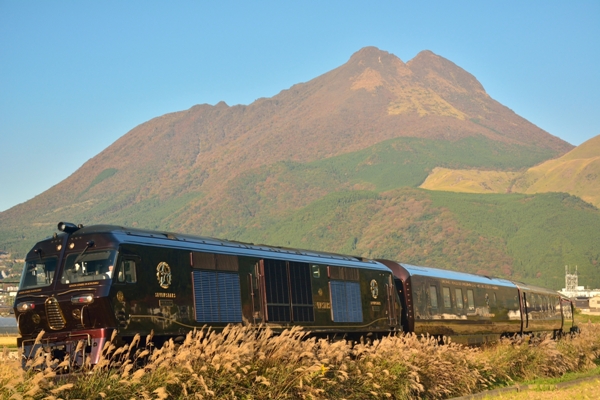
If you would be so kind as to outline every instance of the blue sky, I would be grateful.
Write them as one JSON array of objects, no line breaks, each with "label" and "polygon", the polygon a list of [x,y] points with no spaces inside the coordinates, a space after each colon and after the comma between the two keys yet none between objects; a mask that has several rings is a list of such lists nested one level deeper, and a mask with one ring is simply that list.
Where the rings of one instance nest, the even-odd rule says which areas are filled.
[{"label": "blue sky", "polygon": [[270,97],[298,82],[305,82],[345,63],[353,53],[366,46],[375,46],[407,61],[425,49],[447,58],[477,77],[489,95],[536,125],[576,146],[600,133],[600,1],[356,1],[167,1],[34,1],[0,0],[0,212],[32,198],[68,177],[87,161],[134,127],[154,117],[205,103],[249,104],[260,97]]}]

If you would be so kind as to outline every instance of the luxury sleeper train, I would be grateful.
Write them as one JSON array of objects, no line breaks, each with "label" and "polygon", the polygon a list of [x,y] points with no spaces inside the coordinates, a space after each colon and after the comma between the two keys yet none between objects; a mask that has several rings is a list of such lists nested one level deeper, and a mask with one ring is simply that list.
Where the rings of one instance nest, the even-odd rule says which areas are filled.
[{"label": "luxury sleeper train", "polygon": [[[557,334],[575,329],[572,303],[555,291],[500,279],[432,268],[414,266],[387,260],[371,260],[338,254],[251,244],[217,239],[105,225],[85,226],[59,222],[57,234],[36,244],[27,256],[15,304],[15,312],[21,336],[17,343],[23,348],[24,362],[40,346],[58,359],[69,353],[73,361],[80,364],[86,357],[96,364],[105,343],[115,331],[117,342],[128,342],[137,334],[146,335],[154,332],[155,343],[171,339],[180,340],[188,331],[208,325],[218,329],[232,323],[252,324],[272,327],[276,332],[298,324],[318,335],[380,335],[392,332],[408,332],[450,336],[455,341],[471,344],[494,340],[504,335],[550,332]],[[34,343],[42,330],[41,344]],[[81,341],[80,352],[74,353]]]}]

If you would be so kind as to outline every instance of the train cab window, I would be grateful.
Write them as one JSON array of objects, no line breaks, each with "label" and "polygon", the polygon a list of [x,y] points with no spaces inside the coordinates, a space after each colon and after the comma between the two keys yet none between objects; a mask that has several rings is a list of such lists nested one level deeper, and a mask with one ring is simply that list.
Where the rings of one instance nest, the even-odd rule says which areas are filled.
[{"label": "train cab window", "polygon": [[121,283],[136,283],[137,281],[136,269],[136,265],[135,261],[131,260],[122,260],[118,273],[117,280]]},{"label": "train cab window", "polygon": [[474,294],[473,290],[469,289],[468,288],[467,293],[468,309],[471,310],[475,310],[474,298]]},{"label": "train cab window", "polygon": [[21,279],[19,290],[29,289],[38,287],[47,286],[53,283],[57,265],[57,257],[47,257],[49,258],[36,259],[26,262]]},{"label": "train cab window", "polygon": [[437,287],[433,285],[431,285],[429,289],[429,294],[430,306],[433,308],[437,308],[438,306],[438,300],[437,291]]},{"label": "train cab window", "polygon": [[115,250],[103,250],[69,254],[66,259],[65,266],[61,279],[61,283],[66,284],[70,284],[89,281],[97,281],[112,278],[113,269],[116,252]]},{"label": "train cab window", "polygon": [[456,305],[457,309],[463,309],[463,298],[462,289],[457,288],[455,291]]},{"label": "train cab window", "polygon": [[446,287],[442,287],[443,293],[444,308],[450,308],[452,307],[451,302],[450,288]]}]

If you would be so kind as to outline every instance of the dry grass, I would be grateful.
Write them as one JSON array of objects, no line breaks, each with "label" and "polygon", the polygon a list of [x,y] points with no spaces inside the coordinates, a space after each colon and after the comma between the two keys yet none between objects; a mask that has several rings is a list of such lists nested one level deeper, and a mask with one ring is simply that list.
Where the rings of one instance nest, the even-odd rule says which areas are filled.
[{"label": "dry grass", "polygon": [[296,327],[276,336],[270,330],[232,325],[220,333],[207,329],[189,333],[181,346],[170,342],[156,350],[151,345],[152,337],[134,339],[138,343],[118,348],[109,342],[105,347],[102,360],[96,366],[86,366],[79,377],[57,375],[70,361],[48,360],[41,354],[29,363],[30,370],[23,372],[7,350],[2,354],[0,362],[0,398],[64,399],[101,398],[185,399],[189,398],[218,399],[319,399],[343,398],[350,399],[383,398],[405,399],[414,398],[442,399],[464,395],[528,379],[559,376],[566,372],[583,371],[595,368],[600,352],[600,332],[594,325],[583,326],[581,335],[556,342],[548,339],[502,341],[496,345],[477,349],[463,347],[450,342],[442,345],[432,338],[409,335],[390,336],[370,343],[353,343],[343,340],[331,342],[323,339],[307,338],[305,333]]}]

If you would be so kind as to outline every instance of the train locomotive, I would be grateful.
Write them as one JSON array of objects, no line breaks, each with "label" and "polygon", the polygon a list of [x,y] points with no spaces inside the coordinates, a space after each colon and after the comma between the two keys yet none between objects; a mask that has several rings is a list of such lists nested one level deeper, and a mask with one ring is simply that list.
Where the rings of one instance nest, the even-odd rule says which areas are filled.
[{"label": "train locomotive", "polygon": [[41,347],[54,358],[61,358],[68,353],[75,364],[98,363],[103,346],[114,334],[117,344],[130,342],[136,334],[145,335],[152,333],[156,344],[172,339],[180,340],[191,330],[210,326],[218,330],[229,324],[251,324],[279,331],[298,325],[314,334],[331,335],[383,335],[395,332],[410,332],[451,337],[455,341],[473,344],[497,339],[503,335],[551,332],[557,334],[575,329],[571,302],[554,291],[501,279],[404,264],[388,260],[372,260],[339,254],[252,244],[202,237],[108,225],[83,226],[60,222],[53,236],[36,244],[27,255],[14,308],[20,335],[18,342],[24,357],[23,363]]}]

